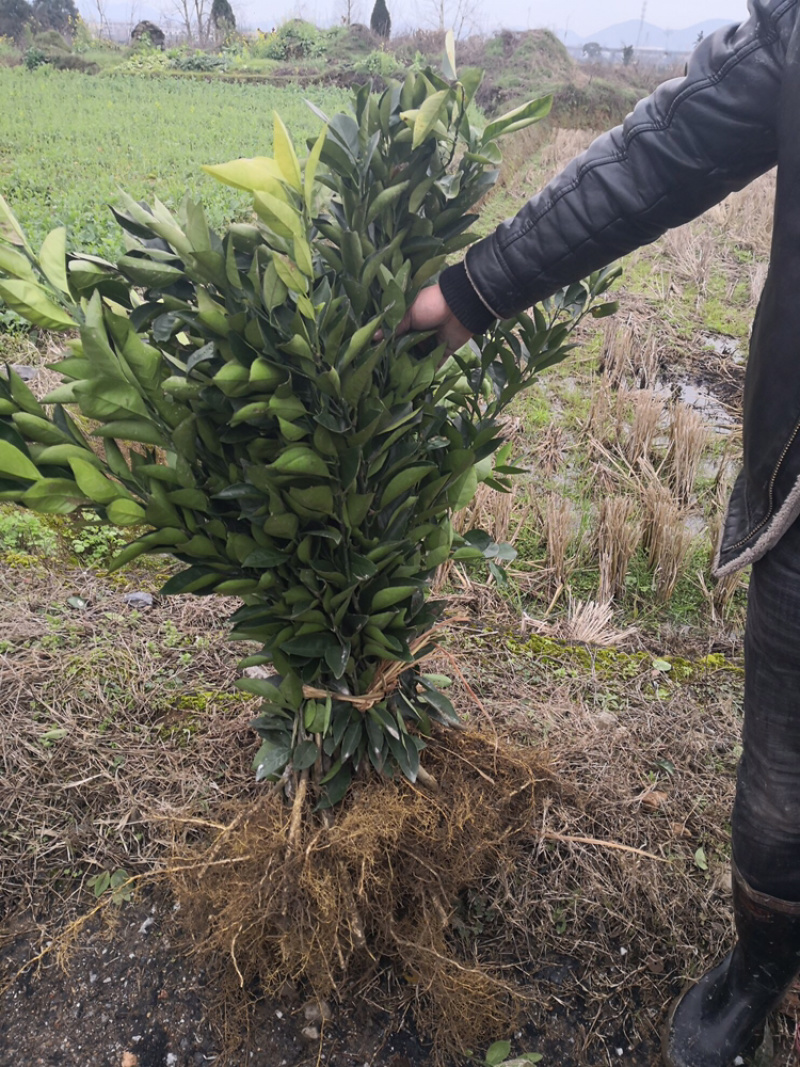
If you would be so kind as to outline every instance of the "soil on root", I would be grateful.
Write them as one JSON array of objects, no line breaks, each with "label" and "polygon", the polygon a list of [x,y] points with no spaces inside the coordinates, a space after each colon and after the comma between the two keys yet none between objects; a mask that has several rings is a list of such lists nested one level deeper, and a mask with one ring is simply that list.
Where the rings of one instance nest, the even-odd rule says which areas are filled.
[{"label": "soil on root", "polygon": [[469,1047],[475,1048],[513,1026],[525,1000],[524,990],[498,966],[452,934],[459,921],[465,931],[474,920],[472,902],[487,878],[508,878],[528,845],[537,805],[536,785],[544,776],[541,758],[531,749],[519,749],[470,731],[432,740],[425,760],[438,785],[434,791],[372,775],[357,786],[329,819],[313,811],[313,795],[298,794],[292,810],[277,795],[259,803],[210,843],[193,844],[176,858],[172,880],[183,913],[189,916],[194,949],[222,992],[219,1005],[235,1038],[249,1015],[248,990],[274,995],[288,983],[304,985],[318,1001],[335,996],[362,1001],[387,967],[397,990],[393,1007],[399,1008],[412,988],[411,1009],[416,1028],[431,1042],[438,1063]]}]

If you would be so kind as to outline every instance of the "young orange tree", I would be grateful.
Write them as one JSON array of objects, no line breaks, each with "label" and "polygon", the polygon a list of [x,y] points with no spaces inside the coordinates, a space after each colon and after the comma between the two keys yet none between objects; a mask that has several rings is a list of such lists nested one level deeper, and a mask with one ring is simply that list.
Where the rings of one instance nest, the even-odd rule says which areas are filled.
[{"label": "young orange tree", "polygon": [[444,605],[429,598],[431,575],[445,560],[485,557],[495,566],[509,553],[480,534],[456,537],[449,517],[469,502],[481,480],[503,489],[515,472],[503,443],[500,416],[513,397],[570,350],[569,336],[584,314],[605,315],[614,305],[595,303],[614,277],[605,271],[492,331],[449,359],[430,336],[396,331],[415,296],[472,237],[473,209],[494,185],[500,161],[497,139],[544,117],[550,101],[535,101],[479,128],[469,106],[481,72],[456,73],[449,41],[442,77],[429,69],[377,93],[364,86],[354,95],[352,112],[320,117],[325,127],[301,162],[280,117],[275,116],[274,155],[206,167],[209,174],[252,195],[254,217],[219,234],[209,229],[201,206],[187,199],[175,216],[157,201],[152,208],[125,197],[116,217],[129,238],[129,251],[115,264],[67,251],[64,230],[54,230],[35,254],[6,203],[0,199],[0,300],[45,329],[77,331],[55,368],[64,381],[40,403],[10,368],[0,380],[0,499],[52,514],[92,508],[103,522],[132,529],[132,540],[113,563],[119,568],[143,553],[168,553],[185,565],[162,592],[237,595],[244,603],[232,618],[234,636],[259,645],[244,665],[272,664],[272,679],[246,678],[238,684],[264,699],[255,727],[263,741],[255,762],[259,779],[313,773],[321,808],[338,803],[360,766],[416,778],[431,722],[453,722],[454,708],[422,667]]}]

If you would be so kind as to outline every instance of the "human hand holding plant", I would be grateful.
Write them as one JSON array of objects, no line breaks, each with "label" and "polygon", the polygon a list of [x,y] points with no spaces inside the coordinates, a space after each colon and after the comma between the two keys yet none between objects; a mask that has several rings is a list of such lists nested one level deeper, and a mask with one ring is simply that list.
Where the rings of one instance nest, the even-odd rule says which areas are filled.
[{"label": "human hand holding plant", "polygon": [[445,347],[446,354],[452,354],[468,342],[473,335],[456,317],[447,305],[439,285],[435,284],[423,289],[416,298],[404,316],[398,328],[398,333],[402,334],[412,330],[423,331],[436,330],[437,341]]}]

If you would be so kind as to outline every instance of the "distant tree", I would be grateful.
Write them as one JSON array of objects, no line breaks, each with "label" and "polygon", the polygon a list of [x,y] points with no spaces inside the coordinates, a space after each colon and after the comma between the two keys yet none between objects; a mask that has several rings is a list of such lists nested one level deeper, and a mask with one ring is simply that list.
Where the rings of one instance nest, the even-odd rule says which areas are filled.
[{"label": "distant tree", "polygon": [[373,32],[385,39],[389,39],[391,32],[391,19],[386,5],[385,0],[375,0],[375,2],[371,16],[370,25]]},{"label": "distant tree", "polygon": [[634,45],[624,45],[622,51],[623,66],[630,66],[634,57]]},{"label": "distant tree", "polygon": [[588,42],[583,45],[582,50],[583,54],[593,61],[601,58],[602,54],[602,46],[597,42],[591,41],[593,42]]},{"label": "distant tree", "polygon": [[418,0],[417,6],[421,23],[442,33],[451,28],[456,39],[460,39],[476,30],[481,9],[479,0]]},{"label": "distant tree", "polygon": [[342,25],[349,26],[359,21],[359,8],[357,0],[340,0],[339,7],[341,14],[341,21]]},{"label": "distant tree", "polygon": [[236,29],[236,19],[229,0],[213,0],[210,13],[211,22],[218,32],[225,33]]},{"label": "distant tree", "polygon": [[74,0],[33,0],[32,9],[33,19],[41,30],[52,29],[63,35],[70,35],[78,20],[79,14]]},{"label": "distant tree", "polygon": [[696,47],[703,41],[704,37],[704,31],[701,30],[698,34],[695,43],[694,47]]},{"label": "distant tree", "polygon": [[27,0],[0,0],[0,36],[18,40],[22,37],[26,26],[32,18],[32,9]]}]

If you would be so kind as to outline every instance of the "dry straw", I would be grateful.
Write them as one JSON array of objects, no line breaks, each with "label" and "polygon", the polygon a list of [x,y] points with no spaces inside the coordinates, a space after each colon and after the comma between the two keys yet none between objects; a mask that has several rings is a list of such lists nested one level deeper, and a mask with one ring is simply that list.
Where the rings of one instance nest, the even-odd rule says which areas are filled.
[{"label": "dry straw", "polygon": [[643,497],[644,520],[643,525],[643,543],[648,552],[648,564],[653,573],[656,597],[659,602],[665,603],[672,597],[679,578],[684,571],[692,540],[691,533],[686,524],[684,514],[667,487],[653,478],[644,486]]},{"label": "dry straw", "polygon": [[544,532],[547,548],[547,565],[550,572],[553,588],[562,588],[566,583],[574,567],[577,560],[569,554],[575,538],[576,517],[573,504],[569,499],[558,494],[550,494],[547,498],[544,516]]},{"label": "dry straw", "polygon": [[618,398],[619,405],[629,404],[632,409],[632,419],[624,446],[624,454],[632,468],[636,468],[643,462],[650,460],[655,439],[659,429],[664,412],[663,400],[649,389],[629,392],[621,391]]},{"label": "dry straw", "polygon": [[668,483],[678,502],[685,506],[689,504],[693,494],[695,482],[702,457],[708,441],[708,434],[704,421],[700,415],[684,403],[677,402],[672,405],[669,432],[669,446],[665,462],[665,472]]},{"label": "dry straw", "polygon": [[641,524],[637,515],[634,500],[625,496],[604,497],[600,504],[596,536],[600,575],[598,598],[601,603],[623,596],[625,589],[625,580],[631,560],[641,538]]}]

